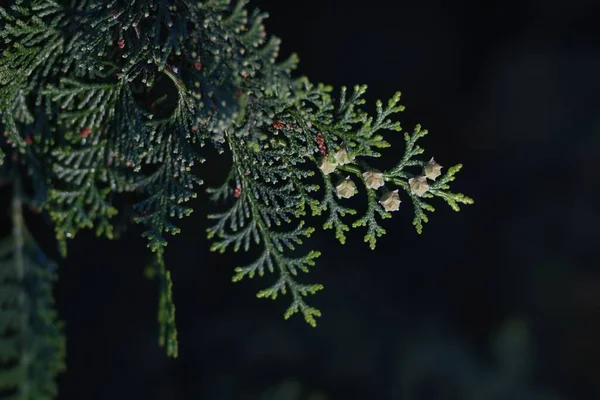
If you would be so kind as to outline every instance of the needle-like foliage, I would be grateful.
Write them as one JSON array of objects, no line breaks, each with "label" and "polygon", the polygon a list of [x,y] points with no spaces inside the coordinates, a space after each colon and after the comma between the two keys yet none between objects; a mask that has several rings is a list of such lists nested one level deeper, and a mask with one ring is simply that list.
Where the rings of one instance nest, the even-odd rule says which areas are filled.
[{"label": "needle-like foliage", "polygon": [[[306,283],[299,275],[312,269],[320,253],[300,245],[317,229],[304,220],[307,215],[325,216],[323,229],[331,229],[343,245],[350,228],[365,228],[365,240],[373,248],[385,231],[380,220],[409,211],[399,203],[409,199],[414,209],[413,223],[419,233],[433,208],[429,201],[439,197],[457,211],[459,204],[471,204],[471,198],[449,191],[460,164],[444,170],[433,159],[420,158],[424,152],[417,141],[428,132],[420,127],[405,135],[406,143],[402,157],[392,169],[379,172],[372,163],[389,144],[385,137],[401,130],[396,114],[403,111],[399,92],[386,103],[377,102],[374,116],[364,110],[365,85],[332,97],[332,87],[291,76],[298,62],[296,55],[278,61],[279,39],[267,36],[262,23],[267,14],[246,9],[248,1],[212,0],[71,0],[16,0],[10,8],[0,9],[0,38],[6,45],[0,56],[0,121],[4,134],[0,142],[0,160],[12,175],[30,179],[33,188],[32,205],[47,213],[53,223],[61,251],[66,256],[67,242],[83,229],[93,229],[99,234],[113,239],[118,193],[130,193],[135,200],[132,222],[143,225],[149,248],[155,253],[154,272],[160,279],[159,319],[161,327],[160,342],[171,356],[178,355],[171,275],[165,264],[166,248],[170,236],[181,232],[176,221],[194,212],[188,201],[197,197],[205,169],[203,152],[210,148],[231,159],[231,169],[223,185],[209,190],[212,199],[223,204],[209,219],[214,223],[207,231],[216,252],[258,249],[256,259],[235,268],[234,281],[274,273],[272,284],[258,293],[259,298],[291,297],[284,318],[300,312],[309,324],[315,326],[321,311],[307,303],[306,297],[322,289],[323,285]],[[366,192],[367,203],[362,211],[347,206],[346,199],[361,191]]]}]

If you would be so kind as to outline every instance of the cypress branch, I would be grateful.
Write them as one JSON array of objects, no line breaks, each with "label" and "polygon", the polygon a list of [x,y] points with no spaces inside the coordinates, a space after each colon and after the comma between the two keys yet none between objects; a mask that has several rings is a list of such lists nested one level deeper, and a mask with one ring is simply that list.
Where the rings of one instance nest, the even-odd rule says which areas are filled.
[{"label": "cypress branch", "polygon": [[[289,294],[292,301],[284,313],[285,319],[299,312],[312,327],[322,312],[306,303],[306,297],[322,289],[323,285],[302,283],[299,272],[309,273],[320,253],[309,248],[300,248],[316,229],[306,223],[307,214],[324,217],[323,229],[331,229],[342,244],[351,228],[366,228],[364,239],[372,249],[386,231],[381,220],[409,212],[401,203],[410,199],[414,226],[419,234],[434,208],[430,203],[437,197],[458,212],[460,204],[472,204],[471,198],[450,189],[461,164],[446,169],[425,155],[418,141],[428,132],[419,126],[405,136],[404,153],[391,169],[380,171],[376,162],[390,145],[386,138],[402,130],[397,115],[404,110],[397,92],[387,103],[376,101],[374,116],[364,110],[366,85],[357,85],[334,96],[332,87],[293,75],[299,59],[294,55],[285,60],[278,60],[280,40],[266,34],[263,23],[268,14],[247,10],[248,1],[208,0],[203,2],[158,0],[77,0],[71,3],[48,0],[16,1],[11,8],[0,9],[0,37],[7,45],[0,55],[0,161],[20,179],[30,179],[34,190],[33,202],[50,216],[63,257],[70,241],[81,229],[94,229],[98,235],[114,238],[115,217],[120,210],[114,195],[127,192],[136,199],[127,222],[143,224],[149,247],[154,254],[153,272],[159,279],[159,342],[172,357],[178,354],[171,275],[165,263],[170,236],[180,232],[177,220],[193,213],[190,200],[197,197],[205,170],[203,153],[212,150],[232,160],[227,180],[207,192],[223,208],[207,216],[214,224],[207,230],[214,252],[260,249],[258,258],[234,269],[233,281],[274,273],[274,283],[256,295],[264,299]],[[362,210],[348,207],[345,200],[365,190],[367,202]],[[9,252],[12,266],[19,265],[18,250]]]},{"label": "cypress branch", "polygon": [[0,321],[0,396],[4,399],[25,400],[44,399],[54,399],[57,393],[56,375],[64,370],[65,342],[61,332],[61,323],[57,322],[51,286],[55,276],[53,271],[54,267],[34,243],[25,226],[22,214],[22,197],[19,181],[14,180],[14,191],[11,210],[12,220],[12,235],[0,242]]}]

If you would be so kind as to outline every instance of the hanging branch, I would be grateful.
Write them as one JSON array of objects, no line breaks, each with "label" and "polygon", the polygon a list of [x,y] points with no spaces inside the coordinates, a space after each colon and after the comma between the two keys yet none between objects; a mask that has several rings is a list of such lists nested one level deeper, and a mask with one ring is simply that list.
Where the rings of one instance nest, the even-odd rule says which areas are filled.
[{"label": "hanging branch", "polygon": [[[256,296],[273,299],[289,293],[292,301],[284,313],[285,318],[300,312],[308,324],[315,326],[322,312],[306,303],[306,297],[324,288],[320,283],[303,283],[299,272],[309,273],[320,253],[304,244],[317,227],[307,225],[306,213],[325,216],[323,229],[331,229],[343,245],[349,229],[365,229],[364,239],[372,249],[386,231],[381,222],[398,214],[411,219],[419,234],[439,198],[457,212],[460,204],[473,204],[470,198],[449,189],[462,165],[444,168],[417,144],[427,131],[418,126],[405,136],[405,149],[384,155],[402,154],[392,169],[381,171],[376,162],[390,145],[386,138],[402,130],[397,116],[403,111],[399,91],[386,103],[377,100],[374,115],[364,110],[366,86],[356,85],[351,92],[344,87],[336,98],[331,87],[291,75],[299,62],[295,54],[285,60],[278,60],[280,40],[266,34],[263,22],[267,14],[246,9],[248,1],[210,0],[200,2],[159,0],[78,0],[66,3],[49,0],[16,1],[14,7],[0,10],[0,37],[7,45],[0,55],[0,121],[4,135],[0,139],[0,162],[21,167],[24,179],[30,179],[40,208],[51,218],[62,254],[67,255],[68,242],[85,228],[114,239],[115,216],[120,212],[115,195],[128,192],[136,199],[129,222],[141,224],[155,259],[155,272],[160,277],[159,342],[172,357],[179,354],[172,288],[174,279],[169,271],[167,246],[172,236],[180,232],[178,221],[194,212],[190,200],[198,196],[203,174],[210,173],[202,163],[205,146],[231,159],[231,171],[221,186],[208,190],[212,198],[222,202],[221,208],[208,216],[215,224],[207,231],[214,251],[262,249],[257,259],[234,269],[234,282],[272,272],[276,280]],[[353,209],[345,200],[365,191],[366,205]],[[12,253],[11,265],[19,265],[18,251]],[[411,201],[412,211],[401,203]]]}]

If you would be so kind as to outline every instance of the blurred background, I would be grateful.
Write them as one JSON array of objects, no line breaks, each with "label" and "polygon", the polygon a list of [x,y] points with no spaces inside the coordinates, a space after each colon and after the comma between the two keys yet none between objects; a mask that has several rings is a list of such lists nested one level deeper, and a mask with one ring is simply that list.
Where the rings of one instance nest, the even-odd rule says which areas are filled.
[{"label": "blurred background", "polygon": [[[324,253],[305,281],[323,283],[327,289],[309,300],[324,313],[315,330],[298,317],[283,321],[287,299],[257,300],[254,293],[268,284],[270,277],[231,284],[232,268],[250,258],[243,255],[209,253],[206,214],[212,209],[205,195],[198,198],[194,215],[183,222],[183,233],[170,242],[166,259],[173,272],[180,343],[180,359],[167,359],[157,344],[156,285],[142,274],[150,258],[137,228],[127,231],[120,242],[97,241],[92,234],[81,234],[70,246],[70,257],[60,265],[56,296],[61,317],[66,323],[69,371],[60,378],[60,399],[229,400],[336,400],[346,399],[409,400],[600,400],[600,278],[598,236],[600,210],[600,3],[590,0],[551,3],[539,0],[509,0],[501,2],[372,0],[354,5],[342,0],[251,1],[251,5],[270,12],[267,31],[283,39],[282,57],[296,51],[302,59],[298,74],[339,87],[363,82],[369,86],[367,100],[386,99],[401,89],[406,110],[400,118],[406,131],[420,123],[431,132],[421,144],[441,165],[465,164],[452,188],[473,197],[477,203],[456,213],[440,202],[420,237],[414,230],[409,206],[383,224],[388,231],[373,253],[362,241],[362,232],[354,232],[342,247],[328,230],[314,235],[309,244]],[[225,176],[228,161],[224,158],[208,163],[206,183],[216,183]],[[402,135],[389,136],[395,146],[384,153],[390,163],[402,154]],[[46,249],[52,247],[51,230],[41,227],[34,229]]]}]

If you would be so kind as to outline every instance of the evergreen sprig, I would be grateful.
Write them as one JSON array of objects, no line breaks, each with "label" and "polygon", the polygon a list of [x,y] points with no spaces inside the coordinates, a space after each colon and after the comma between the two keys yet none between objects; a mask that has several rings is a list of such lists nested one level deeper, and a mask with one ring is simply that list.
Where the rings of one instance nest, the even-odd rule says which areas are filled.
[{"label": "evergreen sprig", "polygon": [[[0,159],[11,176],[30,179],[34,194],[32,203],[50,215],[63,255],[69,241],[82,229],[95,229],[98,234],[113,238],[118,194],[129,193],[135,198],[133,221],[144,226],[149,248],[156,254],[152,269],[159,278],[159,341],[173,357],[178,353],[171,275],[165,264],[168,235],[180,233],[176,220],[194,212],[189,201],[197,196],[202,180],[205,146],[231,158],[231,168],[223,185],[209,191],[211,198],[224,204],[222,210],[208,216],[214,223],[207,231],[216,252],[258,249],[257,259],[235,269],[233,281],[276,273],[275,283],[258,293],[259,298],[273,298],[290,293],[291,302],[283,316],[299,313],[314,327],[321,311],[307,304],[306,297],[322,289],[323,285],[302,283],[299,272],[308,273],[320,252],[299,247],[315,230],[306,216],[325,216],[323,229],[331,229],[342,244],[351,228],[366,228],[365,239],[372,249],[385,231],[380,220],[390,218],[405,198],[411,200],[414,210],[413,223],[420,234],[433,208],[429,201],[437,196],[458,211],[459,205],[473,203],[469,197],[449,190],[461,164],[448,168],[443,175],[437,161],[420,159],[424,151],[417,142],[428,132],[419,126],[405,136],[404,154],[394,167],[382,172],[373,163],[390,144],[384,136],[402,130],[396,116],[403,110],[398,92],[386,103],[376,101],[374,116],[364,110],[366,86],[357,85],[350,92],[344,87],[336,98],[331,87],[291,76],[298,62],[296,55],[278,61],[279,39],[266,35],[263,23],[268,14],[247,10],[247,1],[211,0],[196,2],[185,0],[78,0],[67,2],[47,0],[16,1],[11,8],[0,9],[0,36],[6,45],[0,56],[0,119],[4,134],[0,140]],[[345,203],[359,191],[365,191],[367,202],[363,210]]]},{"label": "evergreen sprig", "polygon": [[52,293],[52,283],[55,279],[54,266],[39,249],[25,227],[22,214],[22,202],[17,183],[15,187],[11,212],[13,219],[12,235],[0,241],[0,397],[9,400],[39,400],[54,399],[57,393],[56,375],[64,370],[65,342],[61,332],[62,326],[57,320]]}]

